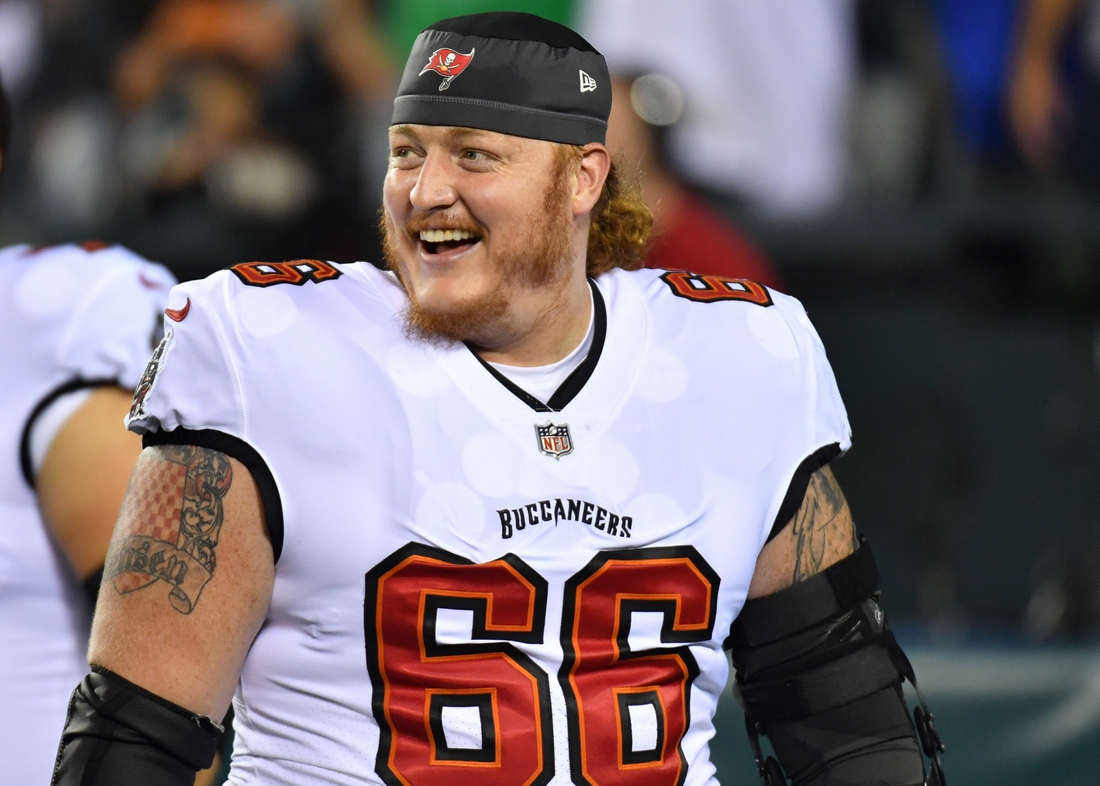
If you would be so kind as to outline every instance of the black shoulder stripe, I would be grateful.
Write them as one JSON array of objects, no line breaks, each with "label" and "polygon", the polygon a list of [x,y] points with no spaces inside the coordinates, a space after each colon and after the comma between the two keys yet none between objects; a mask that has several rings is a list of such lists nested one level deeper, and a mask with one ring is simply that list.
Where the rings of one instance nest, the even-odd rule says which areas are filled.
[{"label": "black shoulder stripe", "polygon": [[21,435],[19,447],[20,466],[23,477],[30,488],[35,489],[36,485],[30,448],[30,441],[33,428],[39,417],[56,401],[65,395],[85,389],[120,385],[116,379],[99,378],[95,379],[83,379],[77,378],[69,381],[54,389],[39,401],[32,411],[27,420]]},{"label": "black shoulder stripe", "polygon": [[279,561],[284,539],[284,530],[281,497],[272,473],[263,458],[255,448],[239,438],[220,431],[209,429],[195,430],[178,428],[170,431],[147,432],[143,437],[143,447],[162,445],[188,445],[215,450],[240,461],[249,471],[258,486],[264,510],[266,527],[271,541],[275,563]]},{"label": "black shoulder stripe", "polygon": [[838,456],[841,451],[838,443],[833,443],[817,450],[803,461],[795,471],[766,542],[770,542],[791,521],[801,505],[806,493],[812,474]]}]

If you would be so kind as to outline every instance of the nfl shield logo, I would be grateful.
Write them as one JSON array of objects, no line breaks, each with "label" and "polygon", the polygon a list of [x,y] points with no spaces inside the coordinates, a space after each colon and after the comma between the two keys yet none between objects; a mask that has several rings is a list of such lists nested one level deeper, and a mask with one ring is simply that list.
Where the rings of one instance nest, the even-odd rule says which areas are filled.
[{"label": "nfl shield logo", "polygon": [[573,445],[567,424],[556,425],[549,421],[544,425],[535,427],[537,437],[540,450],[544,455],[551,456],[557,459],[572,452]]}]

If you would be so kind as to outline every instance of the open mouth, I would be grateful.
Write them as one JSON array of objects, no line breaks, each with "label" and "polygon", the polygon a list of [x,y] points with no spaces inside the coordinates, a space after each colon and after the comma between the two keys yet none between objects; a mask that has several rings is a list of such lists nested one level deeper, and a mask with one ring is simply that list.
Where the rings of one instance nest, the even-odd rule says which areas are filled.
[{"label": "open mouth", "polygon": [[419,231],[419,237],[420,245],[424,253],[429,256],[444,255],[451,255],[463,252],[480,242],[481,237],[472,231],[457,229],[432,229]]}]

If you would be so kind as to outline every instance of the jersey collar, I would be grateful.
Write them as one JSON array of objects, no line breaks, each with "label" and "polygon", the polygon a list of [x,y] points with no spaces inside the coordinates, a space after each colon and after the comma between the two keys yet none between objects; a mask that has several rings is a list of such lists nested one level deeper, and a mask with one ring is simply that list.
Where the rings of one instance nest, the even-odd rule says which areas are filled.
[{"label": "jersey collar", "polygon": [[585,359],[561,384],[545,404],[517,385],[481,357],[467,341],[466,346],[478,361],[501,385],[536,412],[558,412],[565,408],[579,393],[592,375],[603,351],[607,330],[607,315],[603,298],[596,283],[590,278],[588,282],[592,292],[593,304],[593,334],[591,346]]},{"label": "jersey collar", "polygon": [[462,345],[431,350],[456,385],[473,405],[527,450],[537,450],[534,426],[542,426],[550,419],[555,425],[569,425],[575,453],[559,462],[547,460],[544,464],[556,473],[568,472],[571,466],[583,466],[578,460],[614,420],[635,386],[649,340],[649,318],[642,295],[629,273],[614,271],[593,280],[595,313],[593,317],[600,320],[598,334],[594,328],[593,345],[585,361],[559,388],[549,402],[533,405],[485,368],[471,351]]}]

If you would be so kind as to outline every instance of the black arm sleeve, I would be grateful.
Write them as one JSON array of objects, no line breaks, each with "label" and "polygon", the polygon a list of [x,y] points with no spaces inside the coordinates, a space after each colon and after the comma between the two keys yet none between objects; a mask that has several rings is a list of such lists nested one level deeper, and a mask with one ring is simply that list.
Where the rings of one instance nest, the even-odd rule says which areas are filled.
[{"label": "black arm sleeve", "polygon": [[93,671],[77,686],[70,701],[67,720],[61,739],[52,782],[53,786],[192,786],[197,770],[209,767],[214,758],[221,728],[207,717],[194,714],[105,669],[93,665]]},{"label": "black arm sleeve", "polygon": [[[863,783],[884,786],[944,785],[938,755],[943,748],[923,699],[911,722],[900,684],[904,678],[916,685],[911,665],[897,643],[878,604],[879,574],[870,547],[862,537],[857,551],[823,572],[774,595],[746,602],[727,639],[736,668],[736,695],[746,713],[746,723],[764,786],[781,786],[784,772],[795,786],[855,786]],[[779,760],[764,759],[757,739],[766,733]],[[932,760],[932,772],[926,781],[921,750]]]}]

